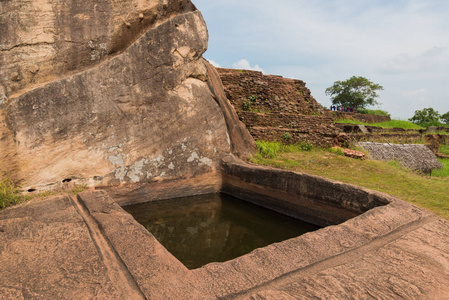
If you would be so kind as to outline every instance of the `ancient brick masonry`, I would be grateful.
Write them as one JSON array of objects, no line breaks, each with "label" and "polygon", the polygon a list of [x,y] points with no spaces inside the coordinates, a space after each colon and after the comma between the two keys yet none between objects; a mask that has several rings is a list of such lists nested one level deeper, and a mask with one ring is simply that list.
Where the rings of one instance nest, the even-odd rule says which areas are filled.
[{"label": "ancient brick masonry", "polygon": [[249,124],[248,127],[252,136],[257,140],[275,141],[275,140],[290,144],[292,143],[307,142],[318,146],[329,147],[335,144],[335,138],[341,132],[334,125],[332,119],[318,116],[314,116],[280,113],[281,112],[271,113],[259,113],[240,111],[237,113],[244,124]]},{"label": "ancient brick masonry", "polygon": [[323,108],[313,97],[303,81],[294,79],[289,79],[278,76],[264,75],[260,72],[244,70],[218,69],[227,97],[233,105],[237,112],[241,121],[245,124],[254,138],[259,140],[278,141],[289,144],[303,142],[308,142],[318,146],[331,147],[336,143],[340,130],[334,125],[333,118],[324,116]]},{"label": "ancient brick masonry", "polygon": [[243,70],[225,69],[219,68],[218,70],[228,98],[237,110],[244,110],[244,103],[247,103],[246,109],[252,111],[293,113],[307,115],[320,115],[324,112],[321,106],[313,97],[303,81],[294,79],[288,79],[280,76],[264,75],[260,72],[255,71]]},{"label": "ancient brick masonry", "polygon": [[325,109],[324,114],[326,117],[330,117],[334,119],[351,119],[367,123],[374,123],[387,122],[391,120],[392,119],[388,116],[383,116],[377,115],[365,114],[346,112],[333,111]]}]

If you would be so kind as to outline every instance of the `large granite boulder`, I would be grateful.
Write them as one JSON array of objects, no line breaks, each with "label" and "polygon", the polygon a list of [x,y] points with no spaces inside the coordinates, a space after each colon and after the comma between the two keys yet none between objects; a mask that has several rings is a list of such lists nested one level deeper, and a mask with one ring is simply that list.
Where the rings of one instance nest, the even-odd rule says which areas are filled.
[{"label": "large granite boulder", "polygon": [[105,0],[85,3],[77,1],[1,1],[0,6],[3,12],[0,23],[2,35],[0,58],[1,85],[0,116],[0,176],[5,173],[21,183],[24,190],[44,190],[59,187],[63,181],[86,183],[92,186],[117,186],[125,184],[140,184],[202,176],[214,184],[219,182],[218,172],[221,155],[230,153],[232,136],[228,135],[225,118],[208,81],[208,64],[201,56],[207,48],[208,32],[202,16],[189,1],[117,1]]},{"label": "large granite boulder", "polygon": [[38,84],[50,81],[93,66],[127,49],[129,45],[149,29],[153,28],[174,17],[183,13],[196,10],[194,5],[188,0],[137,0],[115,1],[108,0],[86,1],[42,0],[31,1],[19,0],[17,1],[0,1],[0,97],[6,98],[30,88]]}]

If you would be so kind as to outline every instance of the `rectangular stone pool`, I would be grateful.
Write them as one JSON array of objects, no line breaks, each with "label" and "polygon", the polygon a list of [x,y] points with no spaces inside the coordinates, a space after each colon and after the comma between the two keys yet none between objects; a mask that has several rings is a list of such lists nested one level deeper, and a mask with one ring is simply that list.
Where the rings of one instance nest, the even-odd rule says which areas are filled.
[{"label": "rectangular stone pool", "polygon": [[224,262],[248,253],[255,249],[286,240],[320,228],[321,227],[295,219],[273,211],[224,194],[208,194],[210,195],[195,196],[166,200],[154,201],[122,207],[141,224],[154,235],[163,246],[189,269],[195,269],[212,262]]}]

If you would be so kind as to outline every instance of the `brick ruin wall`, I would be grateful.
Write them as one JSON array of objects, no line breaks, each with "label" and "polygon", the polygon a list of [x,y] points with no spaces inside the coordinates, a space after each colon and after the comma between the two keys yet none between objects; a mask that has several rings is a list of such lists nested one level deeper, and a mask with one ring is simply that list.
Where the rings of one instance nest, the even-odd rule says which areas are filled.
[{"label": "brick ruin wall", "polygon": [[280,112],[307,115],[321,115],[325,112],[322,107],[313,97],[303,81],[294,79],[288,79],[280,76],[268,75],[264,75],[260,72],[245,70],[239,70],[218,68],[217,70],[223,83],[227,98],[229,99],[237,111],[242,110],[257,112]]},{"label": "brick ruin wall", "polygon": [[325,110],[324,113],[325,116],[328,117],[335,119],[351,119],[359,121],[366,123],[375,123],[386,122],[391,121],[391,118],[388,116],[371,115],[367,114],[363,114],[346,112],[342,112],[327,110]]},{"label": "brick ruin wall", "polygon": [[[308,142],[316,146],[329,147],[336,145],[348,145],[358,141],[394,142],[399,143],[415,143],[424,141],[422,132],[404,130],[399,128],[395,129],[384,129],[380,127],[366,126],[370,133],[362,133],[356,124],[334,124],[334,119],[353,119],[368,123],[374,123],[390,121],[390,117],[344,112],[331,111],[323,108],[313,97],[303,81],[294,79],[288,79],[280,76],[268,75],[255,71],[217,68],[218,72],[222,81],[226,95],[235,109],[240,119],[247,127],[255,140],[277,141],[287,144],[303,142]],[[425,139],[427,143],[431,143]]]},{"label": "brick ruin wall", "polygon": [[334,124],[332,118],[325,116],[323,108],[313,97],[303,81],[294,79],[288,79],[280,76],[266,75],[256,71],[240,70],[217,68],[227,96],[237,112],[241,121],[246,125],[255,140],[278,141],[289,144],[305,141],[317,146],[332,147],[340,131]]},{"label": "brick ruin wall", "polygon": [[303,142],[307,142],[317,146],[327,147],[331,147],[337,142],[336,138],[341,131],[333,125],[333,119],[319,116],[289,114],[277,112],[275,113],[258,113],[243,111],[239,111],[238,114],[241,121],[246,124],[251,134],[256,140],[277,141],[288,144]]}]

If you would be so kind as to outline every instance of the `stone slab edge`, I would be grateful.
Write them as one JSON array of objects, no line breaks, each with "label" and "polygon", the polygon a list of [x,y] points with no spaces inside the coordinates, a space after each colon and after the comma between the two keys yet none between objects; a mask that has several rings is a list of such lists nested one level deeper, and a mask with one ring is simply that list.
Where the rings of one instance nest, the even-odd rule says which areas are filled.
[{"label": "stone slab edge", "polygon": [[120,256],[146,297],[153,299],[182,298],[211,299],[238,295],[250,289],[262,286],[291,273],[325,261],[339,255],[347,254],[395,232],[400,235],[401,231],[412,224],[436,217],[430,213],[394,197],[374,191],[370,192],[386,199],[390,204],[372,209],[339,225],[332,226],[285,241],[257,249],[248,254],[224,263],[212,263],[195,270],[189,270],[166,250],[143,226],[138,223],[103,191],[83,192],[77,196],[98,223],[104,234]]}]

